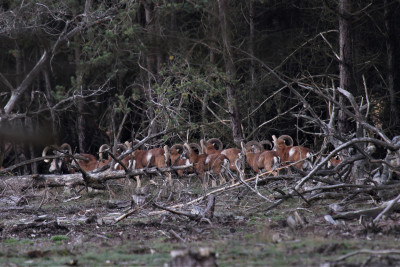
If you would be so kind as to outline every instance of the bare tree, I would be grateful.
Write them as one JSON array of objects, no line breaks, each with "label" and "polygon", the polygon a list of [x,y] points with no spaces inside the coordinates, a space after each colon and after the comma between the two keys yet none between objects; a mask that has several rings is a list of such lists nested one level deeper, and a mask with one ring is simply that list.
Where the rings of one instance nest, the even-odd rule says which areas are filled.
[{"label": "bare tree", "polygon": [[395,78],[396,68],[395,64],[396,44],[396,35],[394,25],[394,9],[392,8],[394,5],[398,5],[398,3],[391,3],[390,4],[388,0],[384,0],[384,17],[386,32],[386,38],[387,60],[387,84],[390,100],[390,111],[391,125],[399,128],[399,116],[397,106],[395,87]]},{"label": "bare tree", "polygon": [[[88,20],[80,20],[79,18],[86,16],[88,14],[79,14],[72,20],[63,19],[58,16],[60,15],[50,11],[49,16],[54,16],[64,22],[64,26],[63,30],[57,33],[57,38],[52,46],[48,48],[43,48],[42,54],[34,67],[30,70],[16,87],[12,87],[10,96],[4,108],[0,113],[0,122],[19,117],[24,117],[24,114],[13,113],[16,104],[20,101],[24,94],[30,87],[42,70],[48,61],[52,59],[59,51],[59,49],[76,35],[88,28],[105,20],[109,20],[113,14],[113,10],[108,10],[92,19]],[[15,30],[12,25],[14,20],[21,19],[17,17],[7,17],[10,19],[9,24],[9,28],[2,30],[4,31],[8,30],[10,34]],[[12,84],[6,80],[2,74],[3,83]],[[47,6],[44,10],[50,10]],[[86,1],[90,3],[90,0]],[[36,5],[42,5],[41,3]]]},{"label": "bare tree", "polygon": [[[339,0],[339,43],[340,55],[339,70],[340,88],[345,90],[352,91],[352,46],[351,23],[351,0]],[[350,129],[349,128],[349,124],[346,116],[343,111],[339,111],[338,121],[339,129],[341,133],[348,133]],[[343,107],[345,99],[343,96],[339,96],[340,102]]]},{"label": "bare tree", "polygon": [[[155,108],[153,102],[156,97],[154,91],[153,87],[156,82],[157,84],[157,74],[160,70],[163,59],[160,46],[161,46],[159,38],[160,38],[160,34],[161,28],[159,24],[159,18],[156,11],[156,3],[152,1],[146,0],[142,2],[145,12],[145,27],[147,32],[148,50],[145,56],[146,68],[142,68],[145,73],[144,86],[144,93],[148,104],[148,108],[147,113],[149,121],[154,121],[155,115]],[[157,132],[157,123],[149,124],[148,134],[153,134]]]},{"label": "bare tree", "polygon": [[221,32],[221,36],[223,49],[223,54],[225,65],[225,71],[228,77],[227,94],[228,107],[233,137],[235,143],[238,147],[243,139],[243,135],[241,125],[241,116],[239,112],[236,90],[234,82],[236,78],[236,70],[235,65],[233,59],[233,52],[231,48],[232,42],[231,37],[231,33],[228,20],[228,9],[227,4],[225,0],[218,0],[219,14],[219,19]]}]

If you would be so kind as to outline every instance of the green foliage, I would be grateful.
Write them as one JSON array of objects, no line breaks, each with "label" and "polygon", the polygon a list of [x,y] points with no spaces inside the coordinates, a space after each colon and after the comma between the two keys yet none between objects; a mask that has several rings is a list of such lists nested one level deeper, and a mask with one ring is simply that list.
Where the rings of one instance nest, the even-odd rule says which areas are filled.
[{"label": "green foliage", "polygon": [[166,93],[167,98],[180,93],[184,99],[188,99],[189,94],[200,98],[206,93],[210,95],[210,97],[221,96],[221,94],[225,92],[226,76],[223,71],[213,68],[209,69],[201,67],[199,68],[192,67],[186,64],[184,60],[174,56],[174,60],[165,65],[163,69],[159,73],[160,79],[164,83],[156,85],[155,91],[159,94]]},{"label": "green foliage", "polygon": [[116,94],[115,96],[116,100],[113,105],[113,111],[116,113],[127,113],[131,111],[131,110],[128,106],[128,99],[126,99],[124,95],[120,95]]},{"label": "green foliage", "polygon": [[65,98],[66,91],[65,87],[60,85],[56,85],[55,90],[50,92],[53,98],[57,101],[59,101]]},{"label": "green foliage", "polygon": [[51,241],[55,242],[68,240],[69,238],[67,236],[61,235],[55,235],[57,236],[52,236],[51,239]]}]

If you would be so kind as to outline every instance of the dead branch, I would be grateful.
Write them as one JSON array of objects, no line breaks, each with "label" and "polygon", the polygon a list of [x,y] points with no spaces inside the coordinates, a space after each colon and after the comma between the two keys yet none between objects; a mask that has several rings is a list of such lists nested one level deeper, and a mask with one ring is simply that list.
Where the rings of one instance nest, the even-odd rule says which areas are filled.
[{"label": "dead branch", "polygon": [[[209,192],[203,196],[200,197],[186,203],[173,205],[169,208],[178,208],[194,204],[203,200],[212,194],[215,194],[229,191],[230,190],[243,186],[242,182],[238,182],[230,185],[226,184],[221,187]],[[149,215],[156,215],[161,214],[166,212],[164,211],[153,211],[155,212],[150,212]],[[258,178],[256,176],[243,180],[247,183],[255,180]],[[260,180],[258,181],[260,182],[271,178],[273,177],[268,177]],[[260,174],[260,176],[268,174],[270,174],[270,172],[265,172]],[[279,201],[274,203],[278,205],[282,202]],[[286,196],[291,197],[291,194]]]},{"label": "dead branch", "polygon": [[[49,187],[64,187],[62,186],[74,187],[80,185],[85,185],[84,181],[81,173],[74,173],[76,174],[55,175],[57,174],[41,175],[36,174],[21,176],[4,176],[0,178],[5,184],[12,185],[23,190],[32,187],[40,188]],[[89,172],[88,174],[89,178],[87,183],[88,187],[104,190],[105,188],[104,184],[108,180],[126,178],[127,174],[123,171],[109,171],[98,173]],[[136,175],[141,175],[156,174],[159,172],[164,172],[189,168],[193,165],[188,165],[186,166],[178,166],[156,169],[158,168],[148,168],[129,170],[129,177]]]},{"label": "dead branch", "polygon": [[192,220],[199,222],[206,222],[210,224],[211,226],[211,220],[214,214],[215,202],[215,196],[212,194],[208,196],[208,201],[206,209],[196,214],[189,213],[181,211],[178,211],[171,208],[161,206],[153,202],[153,206],[160,209],[170,212],[177,215],[184,216],[185,216]]},{"label": "dead branch", "polygon": [[400,193],[396,198],[387,202],[388,203],[386,207],[373,221],[374,224],[378,222],[382,217],[382,216],[386,214],[393,209],[394,206],[396,205],[400,198]]},{"label": "dead branch", "polygon": [[71,201],[80,199],[82,196],[83,195],[81,195],[67,199],[63,201],[64,203],[69,202]]},{"label": "dead branch", "polygon": [[295,192],[299,197],[300,195],[300,198],[304,200],[310,208],[312,205],[303,195],[304,194],[302,194],[295,189],[292,190]]},{"label": "dead branch", "polygon": [[105,151],[104,149],[104,152],[108,152],[108,153],[112,158],[114,160],[119,164],[120,164],[126,173],[129,173],[129,171],[127,167],[121,160],[126,156],[127,156],[129,155],[124,153],[124,157],[120,158],[122,159],[116,157],[113,153],[110,152],[110,149],[106,149]]},{"label": "dead branch", "polygon": [[53,155],[55,156],[48,155],[50,156],[36,158],[24,161],[8,167],[2,170],[0,170],[0,175],[3,174],[5,174],[19,167],[30,164],[35,162],[39,162],[44,160],[45,159],[53,159],[61,157]]},{"label": "dead branch", "polygon": [[114,221],[116,223],[117,223],[133,214],[147,206],[148,204],[152,203],[155,198],[155,196],[142,205],[138,205],[135,209],[131,210],[124,214],[119,217],[115,218]]},{"label": "dead branch", "polygon": [[[362,215],[363,215],[367,217],[374,217],[381,213],[386,207],[392,203],[391,201],[387,201],[389,202],[384,202],[381,206],[367,209],[352,211],[347,212],[339,213],[333,216],[331,216],[335,219],[346,219],[350,220],[353,219],[357,219]],[[400,203],[396,203],[390,208],[393,210],[399,210],[400,208]]]},{"label": "dead branch", "polygon": [[[366,143],[370,142],[375,143],[375,142],[383,146],[388,148],[389,147],[393,148],[394,146],[381,141],[374,138],[355,138],[341,145],[332,151],[330,155],[323,160],[308,173],[304,178],[299,181],[295,187],[296,190],[300,190],[298,189],[306,182],[320,169],[326,164],[331,157],[342,150],[355,144],[360,143]],[[363,158],[363,157],[364,156],[360,155],[359,156]]]},{"label": "dead branch", "polygon": [[178,211],[168,207],[164,207],[155,203],[153,203],[153,206],[160,209],[164,210],[177,215],[184,216],[185,216],[192,220],[199,221],[202,217],[202,216],[180,211]]},{"label": "dead branch", "polygon": [[346,254],[337,258],[335,261],[341,261],[345,259],[356,255],[363,254],[369,254],[378,256],[382,255],[399,254],[400,254],[400,250],[391,249],[387,250],[374,250],[363,249],[355,251]]},{"label": "dead branch", "polygon": [[202,215],[202,217],[206,217],[212,219],[214,215],[215,205],[215,195],[212,194],[208,196],[208,201],[207,206]]},{"label": "dead branch", "polygon": [[175,238],[179,240],[183,243],[187,243],[186,242],[183,238],[178,235],[180,234],[178,234],[172,229],[171,228],[168,232],[172,234]]},{"label": "dead branch", "polygon": [[139,206],[135,208],[136,209],[131,210],[128,212],[124,214],[119,217],[115,218],[115,223],[117,223],[126,218],[135,213],[141,209],[142,209],[142,206]]}]

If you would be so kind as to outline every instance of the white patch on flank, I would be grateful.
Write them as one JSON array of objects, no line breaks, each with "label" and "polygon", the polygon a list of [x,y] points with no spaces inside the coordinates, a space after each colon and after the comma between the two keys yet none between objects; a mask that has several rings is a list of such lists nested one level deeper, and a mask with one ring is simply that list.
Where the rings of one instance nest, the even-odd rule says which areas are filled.
[{"label": "white patch on flank", "polygon": [[295,148],[291,148],[289,151],[289,157],[292,157],[296,151]]},{"label": "white patch on flank", "polygon": [[136,161],[134,158],[132,161],[132,169],[135,169],[136,167]]},{"label": "white patch on flank", "polygon": [[150,162],[152,155],[151,153],[147,153],[146,159],[148,163]]},{"label": "white patch on flank", "polygon": [[208,156],[205,161],[205,164],[209,164],[210,160],[210,158]]},{"label": "white patch on flank", "polygon": [[224,150],[221,152],[221,154],[226,156],[226,152],[228,151]]}]

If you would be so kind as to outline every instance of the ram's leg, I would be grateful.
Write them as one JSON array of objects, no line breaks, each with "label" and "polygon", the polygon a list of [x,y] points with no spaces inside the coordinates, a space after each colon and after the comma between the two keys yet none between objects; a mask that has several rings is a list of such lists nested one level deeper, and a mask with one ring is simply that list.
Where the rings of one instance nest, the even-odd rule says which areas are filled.
[{"label": "ram's leg", "polygon": [[220,171],[219,176],[220,185],[227,183],[226,182],[226,180]]},{"label": "ram's leg", "polygon": [[141,183],[140,176],[139,175],[135,176],[135,178],[137,183],[136,187],[137,189],[141,187]]},{"label": "ram's leg", "polygon": [[165,174],[167,183],[168,183],[168,185],[172,187],[173,183],[171,173],[170,172],[166,172]]},{"label": "ram's leg", "polygon": [[208,177],[207,181],[208,180],[211,178],[211,185],[212,187],[216,187],[217,186],[215,178],[211,175],[213,174],[208,173],[207,175]]},{"label": "ram's leg", "polygon": [[202,186],[202,188],[204,192],[205,194],[205,192],[208,188],[208,180],[205,173],[199,176]]}]

